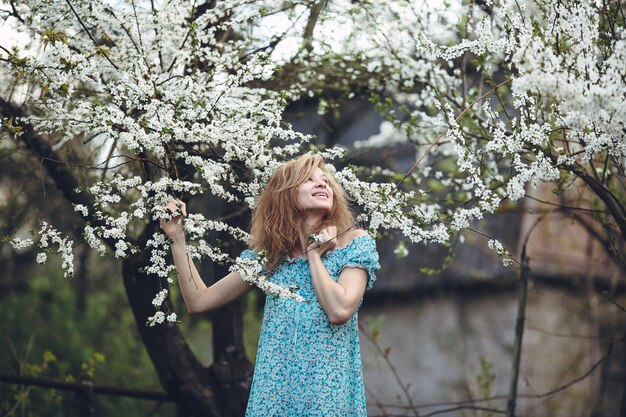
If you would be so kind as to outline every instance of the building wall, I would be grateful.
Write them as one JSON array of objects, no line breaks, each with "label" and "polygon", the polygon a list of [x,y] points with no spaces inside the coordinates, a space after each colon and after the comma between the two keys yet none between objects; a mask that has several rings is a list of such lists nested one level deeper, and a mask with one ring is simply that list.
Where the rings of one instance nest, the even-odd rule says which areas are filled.
[{"label": "building wall", "polygon": [[[419,406],[432,403],[460,401],[487,395],[504,396],[500,399],[476,404],[506,411],[506,398],[509,392],[517,310],[516,290],[493,290],[486,292],[473,292],[432,295],[407,303],[364,303],[360,311],[362,360],[367,393],[368,415],[415,415],[407,409],[391,405],[407,406],[410,402],[387,362],[366,335],[378,331],[377,345],[383,350],[391,348],[387,357],[396,370],[402,384],[408,385],[407,391],[413,403]],[[596,297],[574,292],[539,281],[530,281],[518,392],[522,394],[541,394],[555,389],[584,375],[607,351],[615,329],[620,327],[623,313]],[[611,375],[624,375],[622,359],[624,355],[623,343],[614,346],[612,355],[588,377],[558,394],[539,399],[519,398],[517,415],[563,417],[590,416],[613,416],[618,409],[623,383],[612,380]],[[481,356],[492,364],[495,377],[488,393],[481,391],[478,376],[481,372]],[[485,416],[489,414],[470,410],[442,413],[446,416]],[[419,407],[420,415],[454,406]],[[376,403],[385,404],[384,412]]]}]

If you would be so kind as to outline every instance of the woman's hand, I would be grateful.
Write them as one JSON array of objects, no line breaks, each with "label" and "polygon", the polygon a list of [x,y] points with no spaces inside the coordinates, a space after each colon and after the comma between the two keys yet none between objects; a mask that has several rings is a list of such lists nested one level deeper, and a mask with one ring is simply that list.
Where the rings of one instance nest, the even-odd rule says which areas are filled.
[{"label": "woman's hand", "polygon": [[337,228],[334,226],[329,226],[321,231],[317,236],[319,239],[319,241],[315,241],[310,244],[307,249],[307,258],[312,254],[316,255],[320,257],[326,252],[335,248],[338,246],[337,237]]},{"label": "woman's hand", "polygon": [[172,241],[176,241],[184,238],[184,232],[181,221],[182,216],[187,216],[186,205],[180,199],[171,198],[161,209],[174,216],[171,220],[160,219],[160,225],[167,237]]}]

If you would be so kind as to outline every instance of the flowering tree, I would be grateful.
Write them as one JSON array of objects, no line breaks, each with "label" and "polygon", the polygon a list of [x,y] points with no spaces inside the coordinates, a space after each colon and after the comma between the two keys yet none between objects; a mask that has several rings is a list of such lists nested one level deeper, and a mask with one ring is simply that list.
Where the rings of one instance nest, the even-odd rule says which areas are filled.
[{"label": "flowering tree", "polygon": [[[408,241],[446,244],[474,221],[525,195],[527,186],[554,180],[560,195],[580,183],[592,194],[596,207],[579,200],[591,217],[578,216],[619,260],[626,236],[624,198],[626,59],[624,12],[621,3],[562,1],[555,5],[538,1],[482,1],[428,6],[420,2],[385,1],[371,2],[326,1],[284,2],[235,0],[199,3],[194,1],[111,2],[29,0],[22,2],[4,1],[4,14],[17,30],[31,37],[29,45],[0,44],[3,87],[0,98],[5,146],[25,147],[40,160],[64,197],[83,218],[83,241],[98,252],[123,258],[124,283],[144,341],[163,384],[190,415],[239,414],[245,404],[251,369],[242,351],[241,316],[235,305],[219,311],[215,318],[215,361],[208,373],[185,346],[167,299],[173,268],[167,263],[168,243],[158,227],[159,207],[171,194],[189,200],[200,194],[208,196],[239,215],[216,219],[196,212],[184,220],[192,259],[213,259],[221,273],[233,268],[271,294],[291,296],[256,273],[259,265],[232,260],[247,240],[246,217],[264,183],[279,164],[293,155],[314,150],[338,166],[335,175],[358,206],[360,222],[372,232],[393,231]],[[368,98],[385,118],[379,134],[356,143],[356,149],[319,148],[314,138],[292,130],[282,115],[289,104],[312,96],[321,114],[341,109],[342,103],[356,96]],[[42,222],[33,240],[12,236],[13,246],[35,245],[42,249],[36,260],[44,263],[52,247],[61,254],[66,275],[72,275],[74,242],[53,224]],[[407,173],[386,167],[344,165],[344,158],[383,146],[415,150],[415,163]],[[511,258],[498,241],[489,241],[507,263]],[[83,150],[79,162],[71,160],[75,148]],[[209,237],[218,231],[222,244]]]}]

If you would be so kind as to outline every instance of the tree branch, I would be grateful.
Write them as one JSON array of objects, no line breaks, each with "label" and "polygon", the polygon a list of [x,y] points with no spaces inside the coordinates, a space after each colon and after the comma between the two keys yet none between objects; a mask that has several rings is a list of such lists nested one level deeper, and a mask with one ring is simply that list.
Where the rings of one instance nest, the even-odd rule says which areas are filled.
[{"label": "tree branch", "polygon": [[303,41],[305,49],[310,52],[312,49],[312,44],[311,42],[314,29],[318,21],[320,13],[326,3],[326,0],[320,0],[311,7],[310,14],[308,21],[303,34]]},{"label": "tree branch", "polygon": [[619,251],[615,250],[615,253],[613,252],[610,240],[601,235],[583,216],[573,211],[568,209],[567,207],[563,207],[562,210],[564,213],[568,214],[586,230],[592,238],[599,242],[605,251],[611,259],[615,260],[619,267],[621,268],[622,272],[626,274],[626,264],[624,259],[619,256]]},{"label": "tree branch", "polygon": [[[91,34],[78,14],[73,6],[69,0],[66,0],[66,2],[70,8],[72,12],[77,19],[82,28],[83,28],[96,47],[100,46],[98,43]],[[103,55],[108,62],[116,69],[119,70],[119,69],[116,64],[112,61],[110,59],[107,55]]]},{"label": "tree branch", "polygon": [[[30,151],[39,158],[41,164],[46,170],[53,181],[67,202],[76,205],[83,205],[87,207],[93,207],[94,203],[87,193],[77,192],[76,190],[80,188],[80,184],[71,171],[67,168],[69,164],[63,161],[61,157],[55,152],[42,136],[37,133],[30,124],[24,123],[19,126],[24,130],[20,133],[19,137]],[[4,118],[23,119],[25,115],[21,108],[17,107],[0,97],[0,115]],[[108,227],[104,221],[97,219],[91,211],[87,216],[87,220],[93,227]],[[115,247],[115,240],[110,238],[103,238],[104,241],[113,251]]]},{"label": "tree branch", "polygon": [[621,232],[623,241],[626,241],[626,211],[624,207],[614,195],[602,184],[585,172],[575,171],[574,173],[578,175],[605,204],[612,217],[614,218]]}]

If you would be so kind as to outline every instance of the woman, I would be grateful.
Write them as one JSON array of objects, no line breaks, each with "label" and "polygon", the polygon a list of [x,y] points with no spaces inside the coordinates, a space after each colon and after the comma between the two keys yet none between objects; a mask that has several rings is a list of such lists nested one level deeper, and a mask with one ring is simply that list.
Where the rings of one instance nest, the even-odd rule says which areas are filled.
[{"label": "woman", "polygon": [[[254,374],[246,416],[366,416],[366,411],[358,332],[358,311],[365,289],[372,287],[379,264],[374,240],[362,230],[354,229],[355,221],[348,208],[344,192],[326,169],[320,156],[304,155],[281,166],[267,184],[253,213],[251,231],[251,249],[244,251],[240,257],[254,257],[262,250],[268,251],[265,268],[271,272],[269,280],[287,287],[304,297],[309,302],[299,302],[275,296],[267,296]],[[251,288],[235,271],[207,288],[202,282],[195,267],[185,252],[185,237],[177,217],[161,225],[169,238],[183,296],[190,313],[198,313],[217,308],[239,297]],[[173,214],[180,210],[186,215],[186,206],[179,200],[170,200],[165,207]],[[320,239],[311,243],[309,235],[316,235]]]}]

